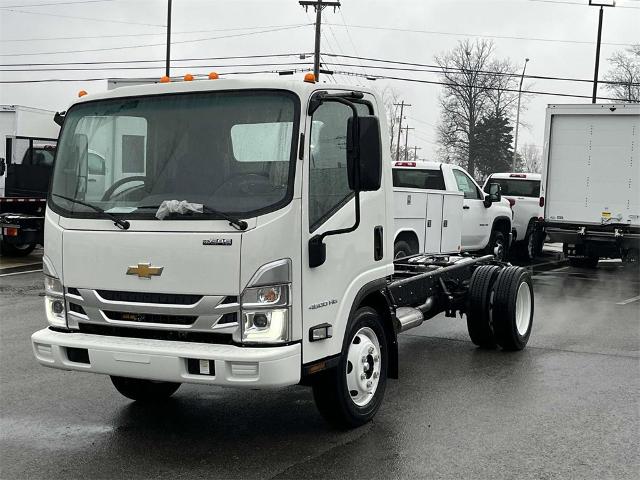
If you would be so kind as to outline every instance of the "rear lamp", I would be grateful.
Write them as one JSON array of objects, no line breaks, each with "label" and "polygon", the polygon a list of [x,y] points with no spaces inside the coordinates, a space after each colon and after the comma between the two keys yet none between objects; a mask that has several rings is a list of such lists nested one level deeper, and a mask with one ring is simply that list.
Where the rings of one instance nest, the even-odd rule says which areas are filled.
[{"label": "rear lamp", "polygon": [[516,202],[515,199],[511,198],[507,198],[507,199],[509,203],[511,208],[513,208]]},{"label": "rear lamp", "polygon": [[8,227],[3,229],[4,231],[4,236],[11,237],[17,237],[19,232],[19,229],[14,227]]}]

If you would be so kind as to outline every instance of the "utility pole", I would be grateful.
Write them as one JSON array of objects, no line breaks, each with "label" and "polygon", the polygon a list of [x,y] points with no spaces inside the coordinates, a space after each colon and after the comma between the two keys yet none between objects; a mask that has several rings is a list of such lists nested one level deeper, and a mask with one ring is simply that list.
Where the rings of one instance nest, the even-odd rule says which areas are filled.
[{"label": "utility pole", "polygon": [[306,12],[311,5],[315,10],[316,14],[315,31],[314,67],[314,73],[316,82],[319,81],[320,71],[320,52],[321,30],[321,19],[322,11],[325,7],[329,6],[334,8],[334,11],[341,6],[339,1],[307,0],[303,0],[298,3],[305,8]]},{"label": "utility pole", "polygon": [[417,155],[417,150],[419,150],[422,148],[420,147],[416,146],[412,147],[414,148],[414,160],[418,161],[417,160],[418,158]]},{"label": "utility pole", "polygon": [[396,106],[400,106],[400,112],[399,123],[398,136],[396,154],[396,161],[399,161],[400,151],[400,146],[402,126],[402,123],[404,107],[409,107],[413,105],[409,104],[406,104],[404,100],[400,103],[395,103],[392,105]]},{"label": "utility pole", "polygon": [[515,172],[516,170],[516,164],[518,141],[519,123],[520,111],[522,88],[526,68],[529,58],[526,58],[523,69],[519,85],[518,95],[517,114],[515,129],[514,149],[513,153],[512,166],[512,171]]},{"label": "utility pole", "polygon": [[166,60],[165,75],[170,78],[170,56],[171,34],[172,0],[168,0],[167,19],[167,29],[166,52]]},{"label": "utility pole", "polygon": [[407,126],[407,127],[402,128],[405,130],[405,152],[404,150],[405,161],[408,161],[408,131],[414,129]]},{"label": "utility pole", "polygon": [[599,14],[599,18],[597,38],[596,53],[593,87],[592,102],[594,104],[596,103],[599,66],[601,40],[603,17],[603,7],[615,7],[615,0],[611,0],[603,2],[597,2],[593,0],[589,0],[589,6],[600,6]]}]

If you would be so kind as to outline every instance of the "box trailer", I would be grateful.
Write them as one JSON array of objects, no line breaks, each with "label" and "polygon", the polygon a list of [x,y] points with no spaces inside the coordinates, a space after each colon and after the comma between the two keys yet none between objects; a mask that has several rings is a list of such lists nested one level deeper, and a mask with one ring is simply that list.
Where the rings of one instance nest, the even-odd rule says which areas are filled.
[{"label": "box trailer", "polygon": [[563,243],[565,254],[574,266],[595,267],[600,258],[621,258],[628,262],[637,263],[640,232],[640,105],[622,104],[590,104],[586,105],[550,105],[547,109],[543,175],[541,202],[544,206],[545,227],[551,241]]}]

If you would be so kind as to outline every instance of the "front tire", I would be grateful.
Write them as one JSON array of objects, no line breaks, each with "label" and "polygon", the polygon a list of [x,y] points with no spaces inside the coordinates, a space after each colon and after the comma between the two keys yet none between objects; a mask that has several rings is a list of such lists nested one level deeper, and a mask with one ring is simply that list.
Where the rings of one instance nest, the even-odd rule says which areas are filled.
[{"label": "front tire", "polygon": [[312,386],[314,399],[319,412],[332,426],[342,429],[354,428],[363,425],[372,419],[382,403],[386,386],[388,362],[388,344],[379,313],[368,306],[357,310],[348,328],[338,366],[329,370],[315,374],[312,378]]},{"label": "front tire", "polygon": [[491,314],[495,338],[498,344],[505,350],[521,350],[527,345],[532,329],[534,310],[534,300],[531,276],[525,268],[511,266],[503,269],[498,275],[493,289],[494,293]]},{"label": "front tire", "polygon": [[132,400],[145,403],[153,403],[165,400],[178,390],[180,383],[164,382],[113,376],[111,376],[111,380],[116,389],[124,396]]}]

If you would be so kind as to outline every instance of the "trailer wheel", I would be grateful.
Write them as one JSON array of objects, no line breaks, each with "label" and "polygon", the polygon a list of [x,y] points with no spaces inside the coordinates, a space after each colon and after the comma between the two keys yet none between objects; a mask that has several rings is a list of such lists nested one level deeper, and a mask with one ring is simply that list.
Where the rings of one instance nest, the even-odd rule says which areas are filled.
[{"label": "trailer wheel", "polygon": [[111,381],[120,394],[132,400],[147,403],[152,403],[166,399],[178,390],[181,384],[179,383],[166,382],[129,378],[125,377],[111,376]]},{"label": "trailer wheel", "polygon": [[5,241],[2,241],[0,246],[2,255],[15,257],[26,256],[30,254],[36,247],[36,243],[28,244],[22,244],[14,245],[16,244],[11,244]]},{"label": "trailer wheel", "polygon": [[534,307],[534,300],[531,276],[527,270],[521,267],[510,266],[499,272],[493,290],[493,307],[491,313],[495,338],[498,344],[505,350],[522,350],[526,345],[530,336],[533,321]]},{"label": "trailer wheel", "polygon": [[388,357],[387,341],[379,314],[371,307],[364,307],[357,310],[348,328],[338,367],[318,373],[311,377],[314,399],[317,407],[322,416],[335,427],[343,429],[358,427],[372,419],[382,402],[386,386]]},{"label": "trailer wheel", "polygon": [[466,312],[468,332],[472,342],[476,345],[483,348],[494,348],[496,345],[491,318],[491,306],[492,288],[497,277],[500,271],[500,267],[492,265],[485,265],[479,267],[474,271],[470,281],[469,290],[469,303],[467,312]]}]

